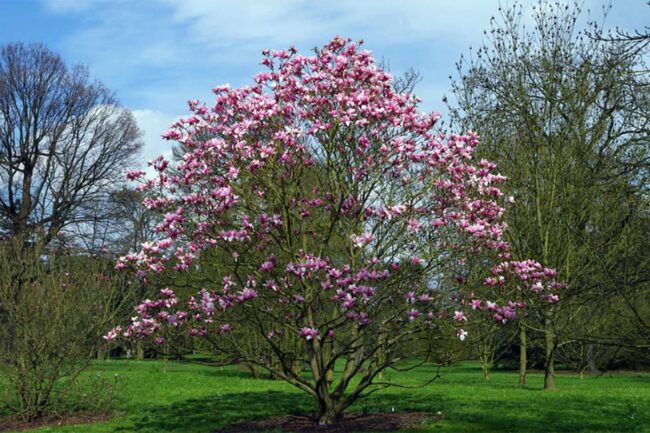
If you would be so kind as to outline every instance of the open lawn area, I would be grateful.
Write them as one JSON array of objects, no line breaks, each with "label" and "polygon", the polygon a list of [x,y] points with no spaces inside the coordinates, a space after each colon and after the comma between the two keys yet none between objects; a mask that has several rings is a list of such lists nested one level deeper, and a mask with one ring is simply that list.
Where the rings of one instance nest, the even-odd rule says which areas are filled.
[{"label": "open lawn area", "polygon": [[[484,381],[478,364],[467,363],[440,370],[441,377],[426,387],[414,389],[396,388],[381,391],[354,405],[352,411],[409,411],[442,412],[443,419],[404,432],[467,433],[471,432],[502,433],[537,433],[564,432],[579,433],[650,432],[650,374],[622,373],[582,379],[574,375],[562,374],[558,377],[558,392],[542,391],[542,374],[530,373],[528,388],[518,388],[516,372],[494,372],[489,382]],[[40,428],[33,432],[115,433],[124,432],[159,433],[210,433],[238,421],[268,416],[314,412],[315,408],[307,396],[280,381],[253,378],[236,367],[215,367],[186,363],[169,363],[165,372],[161,361],[125,361],[96,362],[89,373],[108,378],[116,377],[120,399],[116,405],[116,413],[109,421],[82,425]],[[417,370],[387,376],[395,382],[406,385],[421,382],[435,375],[436,367],[424,367]]]}]

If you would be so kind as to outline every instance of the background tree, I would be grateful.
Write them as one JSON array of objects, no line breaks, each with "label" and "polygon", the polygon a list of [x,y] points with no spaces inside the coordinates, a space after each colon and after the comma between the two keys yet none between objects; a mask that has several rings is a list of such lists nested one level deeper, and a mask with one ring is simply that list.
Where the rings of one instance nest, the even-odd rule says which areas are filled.
[{"label": "background tree", "polygon": [[[633,290],[634,284],[620,285],[627,275],[625,261],[648,263],[648,253],[629,247],[643,236],[641,220],[647,219],[648,205],[646,192],[648,167],[649,89],[648,75],[644,73],[644,44],[637,44],[633,50],[623,43],[590,38],[588,34],[600,34],[600,27],[593,22],[588,28],[580,28],[581,11],[577,5],[540,2],[532,11],[533,25],[525,28],[521,5],[500,10],[500,17],[493,18],[486,45],[458,63],[458,78],[451,86],[457,102],[449,107],[455,126],[477,131],[484,144],[478,154],[500,161],[499,168],[509,179],[508,190],[516,199],[516,204],[508,214],[509,236],[515,257],[531,257],[555,267],[569,287],[555,306],[529,314],[521,331],[522,355],[525,355],[526,329],[539,331],[544,335],[545,361],[545,388],[554,389],[554,358],[559,346],[583,342],[602,331],[602,324],[612,325],[608,311],[615,314],[612,299],[621,293]],[[579,326],[566,326],[578,322]]]},{"label": "background tree", "polygon": [[[128,175],[141,179],[145,205],[163,217],[156,230],[162,238],[122,258],[117,267],[134,266],[141,272],[161,272],[170,268],[185,272],[205,269],[211,281],[202,281],[202,290],[183,307],[177,293],[165,287],[159,299],[144,301],[129,328],[112,330],[107,337],[150,337],[164,345],[167,333],[182,328],[211,342],[216,349],[263,368],[313,397],[319,406],[319,422],[332,425],[356,399],[392,384],[378,379],[383,371],[416,356],[425,363],[431,353],[426,343],[437,341],[431,337],[467,320],[461,306],[471,304],[462,283],[468,257],[484,257],[485,263],[502,263],[494,268],[495,287],[514,277],[522,288],[546,297],[553,290],[552,271],[534,262],[508,263],[508,244],[502,240],[502,197],[498,185],[504,178],[494,174],[495,165],[483,160],[471,165],[473,149],[479,144],[473,135],[442,137],[433,129],[439,115],[419,113],[416,96],[395,90],[391,76],[375,65],[371,54],[352,42],[336,38],[309,57],[298,55],[295,50],[264,52],[263,64],[269,69],[255,76],[252,87],[231,89],[227,86],[215,87],[216,102],[209,107],[191,101],[191,113],[163,135],[186,146],[182,161],[173,166],[161,157],[151,162],[157,174],[149,179],[142,170]],[[497,321],[514,315],[514,306],[470,299],[474,314],[493,315]],[[255,334],[268,348],[262,352],[236,337]],[[304,375],[295,365],[306,365],[310,374]],[[454,331],[463,340],[467,334],[462,328]],[[204,259],[219,257],[206,266]]]},{"label": "background tree", "polygon": [[110,191],[107,198],[82,215],[83,224],[76,224],[68,228],[71,237],[75,238],[76,244],[84,250],[102,254],[110,253],[119,256],[140,248],[143,243],[156,239],[154,228],[159,221],[156,219],[157,215],[149,211],[146,207],[142,206],[143,194],[135,189],[124,186],[121,188]]},{"label": "background tree", "polygon": [[28,236],[39,231],[47,242],[63,229],[78,224],[92,223],[110,199],[112,191],[123,183],[123,167],[130,163],[141,147],[140,133],[130,112],[120,107],[112,93],[99,82],[91,80],[87,70],[79,65],[69,69],[60,57],[42,45],[14,43],[0,47],[0,226],[6,235]]},{"label": "background tree", "polygon": [[111,261],[75,255],[59,249],[54,254],[41,244],[35,244],[14,238],[0,243],[0,375],[3,385],[3,398],[0,405],[22,419],[31,420],[65,412],[65,397],[75,385],[80,373],[84,370],[102,343],[102,335],[109,323],[129,316],[128,306],[136,299],[130,278],[122,273],[116,273]]},{"label": "background tree", "polygon": [[[597,39],[610,42],[624,42],[629,50],[637,50],[645,48],[650,42],[650,26],[646,25],[641,29],[636,29],[630,32],[617,27],[616,30],[605,33],[600,29],[595,29],[598,31],[590,35]],[[650,0],[646,3],[650,8]]]}]

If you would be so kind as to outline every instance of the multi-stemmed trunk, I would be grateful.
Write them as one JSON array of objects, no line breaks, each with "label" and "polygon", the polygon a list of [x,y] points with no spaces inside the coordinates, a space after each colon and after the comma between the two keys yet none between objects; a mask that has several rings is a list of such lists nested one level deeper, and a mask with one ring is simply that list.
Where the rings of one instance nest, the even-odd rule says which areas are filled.
[{"label": "multi-stemmed trunk", "polygon": [[324,372],[322,368],[314,372],[315,363],[312,363],[312,373],[315,379],[316,385],[314,391],[319,406],[318,421],[320,425],[334,425],[338,424],[341,418],[343,411],[347,407],[342,400],[342,395],[335,390],[333,391],[331,387],[333,380],[333,372],[330,368]]},{"label": "multi-stemmed trunk", "polygon": [[327,398],[319,402],[319,410],[318,419],[319,425],[334,425],[338,424],[341,418],[343,411],[339,408],[338,404],[331,399]]},{"label": "multi-stemmed trunk", "polygon": [[[362,378],[360,383],[350,393],[345,393],[353,377],[359,372],[364,360],[364,348],[359,339],[349,347],[350,353],[346,360],[345,367],[334,385],[334,364],[331,360],[333,355],[329,346],[322,345],[320,341],[314,340],[308,350],[309,364],[314,381],[313,393],[319,405],[318,421],[320,425],[335,425],[339,423],[343,413],[356,399],[362,390],[366,388],[368,384],[372,382],[372,375],[369,380],[367,375]],[[351,335],[356,336],[358,330],[354,327]]]}]

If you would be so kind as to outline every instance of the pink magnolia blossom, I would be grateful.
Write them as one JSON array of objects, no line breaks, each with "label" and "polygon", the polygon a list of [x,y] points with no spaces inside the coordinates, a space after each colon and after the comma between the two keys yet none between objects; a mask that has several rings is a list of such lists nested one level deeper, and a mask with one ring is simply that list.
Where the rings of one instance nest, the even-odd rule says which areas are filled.
[{"label": "pink magnolia blossom", "polygon": [[131,180],[135,180],[140,178],[146,174],[146,172],[142,170],[128,170],[127,169],[126,174],[127,179]]},{"label": "pink magnolia blossom", "polygon": [[466,321],[468,320],[464,313],[461,311],[455,311],[454,314],[454,320],[457,321],[461,321],[465,320]]},{"label": "pink magnolia blossom", "polygon": [[113,340],[119,336],[122,331],[122,329],[119,325],[111,330],[104,336],[102,337],[106,340],[109,341]]},{"label": "pink magnolia blossom", "polygon": [[370,233],[364,233],[360,235],[352,234],[350,237],[356,247],[362,247],[370,243],[374,238],[374,236]]},{"label": "pink magnolia blossom", "polygon": [[299,335],[309,341],[310,340],[314,339],[319,338],[318,330],[314,328],[310,327],[302,327],[300,331]]}]

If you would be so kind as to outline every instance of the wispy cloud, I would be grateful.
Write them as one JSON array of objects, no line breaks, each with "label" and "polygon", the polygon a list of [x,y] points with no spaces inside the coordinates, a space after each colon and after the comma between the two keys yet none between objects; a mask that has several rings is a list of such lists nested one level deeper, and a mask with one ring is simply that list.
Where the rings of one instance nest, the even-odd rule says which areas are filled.
[{"label": "wispy cloud", "polygon": [[390,0],[379,1],[371,0],[317,2],[304,0],[283,0],[268,2],[245,0],[234,2],[214,2],[199,0],[164,0],[174,11],[174,19],[178,22],[189,22],[192,35],[201,43],[222,47],[230,47],[262,42],[275,45],[317,43],[338,33],[354,37],[372,38],[375,43],[406,43],[415,44],[437,38],[453,39],[457,41],[472,40],[478,35],[496,6],[491,1],[469,0],[452,2],[423,0],[400,1]]},{"label": "wispy cloud", "polygon": [[151,160],[157,156],[162,155],[169,159],[172,154],[172,146],[169,141],[166,141],[161,138],[161,133],[169,128],[172,122],[176,120],[175,116],[158,111],[147,109],[135,109],[133,114],[143,134],[144,147],[142,153],[143,167],[146,162]]},{"label": "wispy cloud", "polygon": [[79,13],[87,10],[95,4],[97,3],[97,0],[47,0],[43,2],[47,8],[51,11],[57,13]]}]

